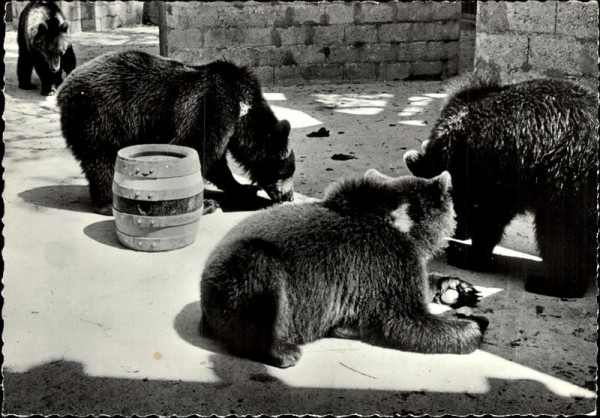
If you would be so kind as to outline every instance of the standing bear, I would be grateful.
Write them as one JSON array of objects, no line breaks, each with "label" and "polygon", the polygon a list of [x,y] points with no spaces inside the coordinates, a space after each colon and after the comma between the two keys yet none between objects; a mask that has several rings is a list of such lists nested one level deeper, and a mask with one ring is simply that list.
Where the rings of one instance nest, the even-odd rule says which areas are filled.
[{"label": "standing bear", "polygon": [[76,66],[76,58],[71,43],[71,39],[69,31],[69,24],[59,6],[54,1],[32,1],[25,6],[19,18],[17,40],[19,51],[18,55],[17,70],[19,89],[31,90],[37,88],[31,82],[32,71],[34,67],[41,81],[41,94],[45,96],[55,95],[57,87],[62,83],[62,70],[68,75]]},{"label": "standing bear", "polygon": [[414,175],[430,178],[445,170],[451,172],[454,187],[453,198],[457,215],[457,239],[472,239],[471,249],[451,245],[448,250],[448,261],[460,267],[485,269],[492,259],[493,248],[501,239],[506,225],[518,214],[528,211],[534,213],[536,239],[543,262],[542,274],[529,274],[525,289],[535,293],[565,297],[580,297],[585,293],[589,279],[595,276],[597,239],[598,95],[568,80],[539,79],[503,86],[494,81],[475,77],[451,94],[421,152],[413,150],[406,153],[404,159],[407,167]]},{"label": "standing bear", "polygon": [[[111,187],[116,154],[120,148],[137,144],[162,143],[189,146],[199,153],[203,177],[224,191],[240,197],[255,194],[259,186],[276,202],[293,200],[293,176],[295,169],[294,155],[289,145],[290,123],[285,120],[278,120],[264,98],[258,81],[252,72],[227,61],[216,61],[206,65],[194,66],[138,51],[125,51],[102,55],[81,66],[69,76],[59,91],[57,102],[60,109],[62,131],[68,145],[80,164],[88,180],[92,202],[100,213],[110,214],[112,197]],[[234,179],[227,162],[228,151],[247,172],[253,185],[241,185]],[[214,202],[205,202],[205,213],[214,208]]]},{"label": "standing bear", "polygon": [[254,214],[234,227],[217,246],[209,257],[201,279],[202,333],[220,340],[238,354],[279,367],[293,366],[301,356],[300,345],[325,337],[352,338],[383,347],[422,353],[470,353],[479,347],[488,321],[483,317],[467,315],[438,316],[429,312],[428,303],[435,300],[454,307],[476,305],[479,293],[469,284],[459,279],[426,272],[427,261],[446,245],[445,236],[453,234],[455,223],[451,197],[451,178],[447,172],[429,180],[411,176],[395,178],[386,177],[370,169],[362,178],[347,179],[328,188],[322,201],[274,207]]}]

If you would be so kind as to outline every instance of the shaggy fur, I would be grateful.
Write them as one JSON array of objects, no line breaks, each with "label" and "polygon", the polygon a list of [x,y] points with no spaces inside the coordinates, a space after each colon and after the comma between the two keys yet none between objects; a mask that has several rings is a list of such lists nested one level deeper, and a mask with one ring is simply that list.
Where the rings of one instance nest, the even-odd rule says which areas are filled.
[{"label": "shaggy fur", "polygon": [[375,345],[423,353],[470,353],[479,346],[487,321],[481,317],[458,317],[437,316],[429,313],[427,304],[449,286],[465,294],[465,304],[474,304],[478,300],[472,287],[457,279],[426,274],[426,262],[445,245],[444,236],[453,233],[455,225],[450,192],[450,176],[446,172],[431,181],[414,177],[387,178],[370,169],[363,178],[347,180],[330,188],[321,202],[281,206],[263,211],[248,218],[232,229],[210,256],[201,279],[201,303],[204,331],[225,342],[234,350],[242,355],[280,367],[293,366],[301,356],[298,345],[328,336],[356,338]]},{"label": "shaggy fur", "polygon": [[45,96],[54,95],[58,87],[62,82],[62,72],[69,74],[76,66],[76,58],[71,43],[68,21],[57,4],[49,1],[32,1],[25,6],[19,18],[17,41],[19,51],[18,55],[17,70],[19,88],[27,90],[37,89],[31,82],[32,71],[34,67],[42,83],[41,94]]},{"label": "shaggy fur", "polygon": [[489,80],[474,80],[451,95],[421,152],[410,151],[405,154],[405,163],[412,173],[428,179],[446,170],[451,173],[454,185],[453,198],[457,215],[457,237],[461,239],[472,238],[472,247],[465,260],[457,256],[454,251],[449,252],[449,261],[464,267],[483,268],[489,264],[493,248],[501,239],[505,226],[518,214],[528,211],[534,213],[537,244],[546,268],[545,278],[530,276],[525,287],[532,292],[569,297],[581,297],[596,269],[598,134],[597,114],[598,108],[597,95],[567,80],[540,79],[504,86]]},{"label": "shaggy fur", "polygon": [[275,202],[293,199],[292,177],[295,169],[294,156],[288,145],[290,126],[288,121],[278,121],[264,98],[258,81],[248,69],[223,61],[218,61],[202,66],[189,66],[176,61],[137,51],[126,51],[101,56],[79,67],[65,82],[58,95],[63,135],[75,157],[79,160],[88,180],[93,202],[99,209],[110,205],[113,168],[117,151],[124,146],[147,143],[167,143],[192,147],[199,153],[203,177],[224,191],[240,194],[257,192],[255,186],[242,186],[234,178],[227,164],[226,155],[228,150],[247,171],[251,180],[266,191]]}]

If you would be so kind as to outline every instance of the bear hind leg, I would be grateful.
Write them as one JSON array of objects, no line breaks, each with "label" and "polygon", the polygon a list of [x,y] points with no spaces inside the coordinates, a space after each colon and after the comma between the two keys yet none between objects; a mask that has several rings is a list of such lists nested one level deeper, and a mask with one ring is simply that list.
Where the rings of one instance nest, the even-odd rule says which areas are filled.
[{"label": "bear hind leg", "polygon": [[81,166],[88,180],[90,195],[95,211],[101,214],[108,215],[112,215],[112,186],[114,167],[114,157],[110,158],[99,155],[96,159],[90,162],[82,161]]},{"label": "bear hind leg", "polygon": [[201,286],[201,302],[204,322],[210,329],[211,334],[224,342],[235,352],[242,356],[281,368],[293,366],[301,356],[300,348],[291,336],[291,321],[288,298],[285,287],[287,272],[275,250],[262,240],[253,240],[240,243],[231,256],[218,267],[218,272],[214,276],[209,265],[203,276]]},{"label": "bear hind leg", "polygon": [[17,63],[17,67],[18,85],[20,89],[27,90],[33,90],[37,88],[31,81],[31,77],[33,69],[33,63],[29,54],[25,51],[19,49],[19,53]]},{"label": "bear hind leg", "polygon": [[577,218],[577,214],[572,213],[563,215],[555,213],[550,215],[545,207],[536,213],[536,238],[543,265],[543,275],[531,274],[526,278],[525,289],[529,292],[551,296],[564,297],[582,297],[587,289],[590,278],[594,276],[595,252],[596,245],[594,235],[595,227],[590,228],[585,222]]}]

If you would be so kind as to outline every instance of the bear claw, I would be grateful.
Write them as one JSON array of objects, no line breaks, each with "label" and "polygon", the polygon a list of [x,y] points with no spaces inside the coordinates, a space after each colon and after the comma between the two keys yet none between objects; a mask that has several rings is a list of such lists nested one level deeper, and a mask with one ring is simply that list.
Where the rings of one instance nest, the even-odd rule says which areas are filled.
[{"label": "bear claw", "polygon": [[481,298],[480,293],[469,283],[457,277],[444,276],[439,279],[434,297],[434,302],[449,306],[455,309],[466,306],[469,307],[475,307]]}]

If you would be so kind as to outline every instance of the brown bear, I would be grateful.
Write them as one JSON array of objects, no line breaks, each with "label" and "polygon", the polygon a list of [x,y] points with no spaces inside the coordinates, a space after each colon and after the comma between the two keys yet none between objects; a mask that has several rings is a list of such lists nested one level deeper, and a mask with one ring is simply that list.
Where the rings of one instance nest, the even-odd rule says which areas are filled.
[{"label": "brown bear", "polygon": [[[203,177],[222,190],[241,197],[256,195],[257,186],[265,190],[274,202],[293,200],[294,155],[289,145],[290,123],[285,120],[278,120],[263,96],[260,84],[254,74],[248,69],[226,61],[216,61],[206,65],[187,65],[177,61],[139,51],[130,50],[102,55],[81,66],[69,76],[59,91],[57,101],[61,114],[61,124],[63,135],[74,156],[78,159],[89,183],[91,198],[98,212],[111,214],[111,187],[116,155],[119,149],[131,145],[153,143],[165,143],[188,146],[195,149],[199,155]],[[232,175],[227,160],[228,151],[247,172],[254,185],[240,185]]]},{"label": "brown bear", "polygon": [[31,1],[24,8],[19,18],[18,31],[17,35],[18,51],[17,71],[19,88],[29,90],[36,89],[35,85],[31,83],[32,71],[34,67],[41,81],[41,94],[45,96],[54,95],[62,82],[62,72],[69,74],[76,66],[76,59],[71,42],[69,27],[69,22],[65,17],[59,6],[53,1]]},{"label": "brown bear", "polygon": [[[389,178],[369,169],[363,178],[347,179],[328,188],[322,201],[278,206],[256,213],[233,228],[217,246],[209,257],[201,279],[202,332],[223,342],[236,353],[279,367],[289,367],[297,362],[301,354],[299,345],[324,337],[355,338],[374,345],[421,353],[470,353],[480,346],[487,319],[473,315],[452,317],[433,315],[428,311],[428,303],[435,299],[454,306],[475,305],[478,299],[477,291],[467,283],[458,279],[427,273],[426,265],[429,259],[447,244],[444,237],[453,233],[455,224],[450,194],[451,180],[447,172],[431,180],[414,177]],[[458,300],[446,300],[449,294],[459,295]]]},{"label": "brown bear", "polygon": [[453,181],[453,199],[457,215],[457,238],[473,240],[470,248],[452,244],[448,249],[448,261],[460,267],[481,269],[491,266],[493,248],[501,239],[506,225],[518,214],[528,211],[534,213],[536,239],[545,270],[543,274],[529,274],[525,289],[537,293],[565,297],[580,297],[586,291],[589,279],[595,276],[596,266],[598,138],[598,96],[579,85],[566,80],[538,79],[501,86],[497,81],[473,76],[451,94],[421,151],[408,151],[404,157],[406,165],[414,175],[431,178],[446,170],[451,173]]}]

